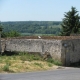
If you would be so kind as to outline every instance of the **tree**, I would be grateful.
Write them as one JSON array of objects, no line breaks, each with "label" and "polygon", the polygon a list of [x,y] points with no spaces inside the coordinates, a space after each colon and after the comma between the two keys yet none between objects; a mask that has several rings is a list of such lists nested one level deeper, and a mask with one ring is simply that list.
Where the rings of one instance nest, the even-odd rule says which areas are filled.
[{"label": "tree", "polygon": [[77,34],[79,32],[80,24],[80,17],[78,13],[78,12],[74,6],[73,8],[72,6],[71,11],[65,13],[64,15],[65,19],[64,17],[63,21],[61,25],[62,27],[61,35],[64,36],[70,36],[70,34]]},{"label": "tree", "polygon": [[21,34],[19,32],[15,31],[11,31],[9,32],[2,32],[1,36],[4,38],[7,37],[19,37]]},{"label": "tree", "polygon": [[0,21],[0,32],[2,32],[3,28],[2,24],[1,23]]}]

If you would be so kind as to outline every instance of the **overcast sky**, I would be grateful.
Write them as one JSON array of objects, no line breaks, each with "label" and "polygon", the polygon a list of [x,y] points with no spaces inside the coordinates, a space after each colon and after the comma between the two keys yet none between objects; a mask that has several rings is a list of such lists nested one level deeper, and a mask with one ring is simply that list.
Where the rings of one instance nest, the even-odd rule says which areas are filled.
[{"label": "overcast sky", "polygon": [[76,8],[79,12],[80,15],[80,0],[0,0],[0,21],[61,21],[64,17],[64,12],[67,12],[71,9],[72,5],[74,7],[76,7]]}]

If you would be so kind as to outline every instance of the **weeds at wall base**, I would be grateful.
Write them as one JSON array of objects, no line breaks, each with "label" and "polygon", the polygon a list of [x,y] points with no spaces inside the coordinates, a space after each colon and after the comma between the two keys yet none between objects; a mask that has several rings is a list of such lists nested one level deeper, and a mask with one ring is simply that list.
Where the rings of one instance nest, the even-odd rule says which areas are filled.
[{"label": "weeds at wall base", "polygon": [[[11,69],[15,67],[15,69],[20,69],[18,70],[17,71],[21,72],[19,70],[23,69],[26,69],[24,71],[31,69],[30,68],[26,63],[26,62],[30,62],[28,63],[32,62],[33,63],[29,65],[31,66],[35,66],[33,67],[43,69],[47,70],[43,67],[46,65],[43,64],[45,62],[48,67],[52,67],[54,64],[59,65],[60,65],[58,61],[56,61],[51,58],[47,58],[47,60],[44,60],[42,56],[40,54],[36,53],[37,54],[32,53],[22,52],[17,52],[15,53],[11,52],[7,53],[9,52],[5,53],[4,52],[1,56],[0,54],[0,65],[3,65],[2,67],[0,66],[0,73],[1,71],[10,72],[17,72]],[[34,60],[34,64],[33,62]],[[44,62],[42,63],[40,62]]]}]

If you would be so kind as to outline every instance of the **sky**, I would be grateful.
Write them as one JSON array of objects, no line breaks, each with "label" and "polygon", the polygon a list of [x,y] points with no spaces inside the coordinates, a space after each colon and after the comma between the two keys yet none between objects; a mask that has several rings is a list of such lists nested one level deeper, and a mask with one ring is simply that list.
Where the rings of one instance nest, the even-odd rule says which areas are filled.
[{"label": "sky", "polygon": [[76,8],[79,12],[80,15],[80,0],[0,0],[0,21],[3,21],[1,22],[6,21],[62,21],[62,20],[64,17],[65,12],[69,12],[67,11],[71,10],[72,5],[73,7],[77,7]]}]

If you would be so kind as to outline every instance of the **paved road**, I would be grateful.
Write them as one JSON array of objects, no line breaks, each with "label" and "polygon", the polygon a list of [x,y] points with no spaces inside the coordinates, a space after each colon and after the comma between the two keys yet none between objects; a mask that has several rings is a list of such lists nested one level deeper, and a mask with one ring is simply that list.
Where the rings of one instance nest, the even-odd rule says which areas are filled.
[{"label": "paved road", "polygon": [[22,73],[18,73],[14,74],[16,73],[8,74],[0,74],[0,80],[80,80],[80,69],[76,68],[77,69],[69,69],[55,70],[49,71],[35,72]]}]

